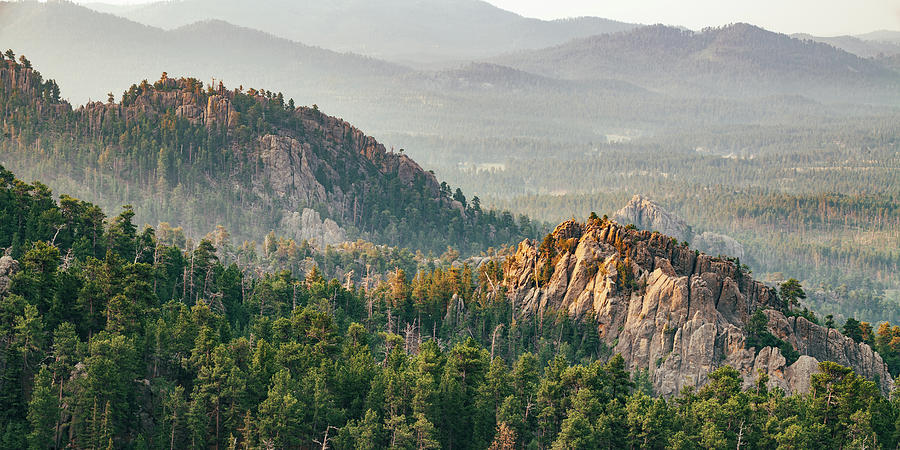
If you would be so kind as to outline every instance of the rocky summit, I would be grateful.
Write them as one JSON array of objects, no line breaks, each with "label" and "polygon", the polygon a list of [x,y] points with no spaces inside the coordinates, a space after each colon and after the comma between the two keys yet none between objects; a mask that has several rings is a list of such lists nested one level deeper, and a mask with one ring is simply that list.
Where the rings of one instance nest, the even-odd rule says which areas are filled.
[{"label": "rocky summit", "polygon": [[110,211],[127,204],[134,208],[138,223],[180,223],[194,238],[223,225],[237,241],[256,240],[272,231],[281,236],[312,241],[322,246],[359,238],[426,251],[443,252],[450,245],[469,254],[530,236],[530,221],[518,224],[505,215],[482,210],[476,197],[469,203],[462,191],[440,181],[401,151],[395,152],[344,120],[322,113],[317,106],[296,106],[293,100],[265,89],[237,87],[228,90],[222,82],[205,84],[193,77],[170,77],[166,72],[154,83],[144,80],[124,91],[119,102],[110,91],[105,102],[91,102],[75,108],[62,99],[58,85],[52,80],[45,81],[26,58],[19,62],[3,59],[0,66],[0,162],[29,178],[46,180],[51,187],[91,201]]},{"label": "rocky summit", "polygon": [[387,151],[384,146],[343,120],[320,113],[317,108],[304,107],[290,108],[286,120],[274,127],[259,126],[259,131],[245,138],[251,128],[242,117],[254,116],[265,110],[266,103],[282,102],[264,91],[249,90],[250,103],[264,105],[255,111],[241,110],[234,104],[241,91],[224,89],[220,83],[217,89],[202,90],[195,79],[164,77],[153,86],[144,85],[130,91],[131,101],[120,103],[90,103],[76,110],[92,128],[101,129],[107,120],[129,122],[158,116],[164,120],[167,112],[195,127],[235,135],[227,141],[232,158],[241,162],[231,170],[232,179],[249,168],[253,173],[246,183],[224,184],[221,188],[234,190],[253,200],[252,209],[264,205],[277,205],[276,213],[281,213],[280,230],[297,230],[296,238],[317,238],[325,244],[343,241],[343,233],[334,221],[324,224],[319,232],[303,231],[293,226],[301,216],[304,223],[322,221],[311,207],[319,204],[332,216],[341,218],[343,222],[359,225],[362,187],[374,179],[389,176],[397,178],[402,186],[411,188],[418,179],[432,196],[438,197],[439,185],[433,174],[427,172],[405,155]]},{"label": "rocky summit", "polygon": [[616,221],[626,224],[633,224],[639,228],[659,232],[677,239],[691,243],[694,247],[712,255],[726,255],[740,259],[745,257],[743,245],[732,237],[725,235],[708,231],[698,233],[680,217],[666,210],[655,202],[641,195],[637,194],[623,207],[616,212],[613,217]]},{"label": "rocky summit", "polygon": [[[726,364],[741,372],[746,388],[756,382],[762,373],[768,376],[768,387],[778,387],[788,392],[808,391],[810,375],[818,370],[818,362],[827,360],[851,367],[858,373],[876,382],[884,393],[891,392],[893,381],[882,358],[865,343],[858,343],[835,330],[814,324],[802,317],[791,316],[774,288],[754,280],[732,261],[694,251],[668,235],[623,226],[613,221],[594,218],[583,224],[572,220],[562,223],[540,243],[526,239],[505,263],[503,284],[518,317],[562,310],[579,320],[592,315],[602,340],[613,353],[621,353],[630,371],[647,371],[658,395],[676,395],[683,387],[704,385],[709,372]],[[800,356],[790,363],[780,347],[755,348],[747,345],[749,319],[759,309],[768,317],[767,331],[793,347]]]}]

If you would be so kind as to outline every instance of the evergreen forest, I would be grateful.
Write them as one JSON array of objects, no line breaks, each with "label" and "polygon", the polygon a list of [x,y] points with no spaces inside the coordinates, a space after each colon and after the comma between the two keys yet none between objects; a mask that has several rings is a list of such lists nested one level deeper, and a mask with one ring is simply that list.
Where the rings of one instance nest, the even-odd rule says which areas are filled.
[{"label": "evergreen forest", "polygon": [[[900,392],[884,397],[876,384],[839,365],[825,361],[810,381],[810,393],[788,395],[779,389],[769,390],[762,372],[754,387],[743,389],[740,374],[727,365],[709,374],[709,382],[699,389],[688,388],[673,398],[655,397],[646,372],[626,373],[621,356],[609,354],[590,319],[576,322],[563,312],[516,318],[506,299],[491,294],[490,280],[498,276],[499,265],[416,267],[414,276],[397,265],[380,284],[369,289],[326,279],[316,265],[301,277],[288,270],[262,272],[259,264],[239,264],[207,239],[191,245],[174,229],[137,228],[130,206],[112,218],[93,205],[63,194],[57,202],[46,185],[26,183],[0,169],[0,246],[8,249],[0,261],[0,407],[2,448],[570,448],[808,448],[895,448],[900,437]],[[869,341],[888,359],[893,375],[900,373],[900,328],[883,322],[878,329],[850,318],[842,328],[852,339]],[[381,260],[416,262],[383,247],[371,246],[368,253],[384,250]],[[803,290],[798,285],[781,290],[786,299]],[[352,259],[366,253],[345,248]]]}]

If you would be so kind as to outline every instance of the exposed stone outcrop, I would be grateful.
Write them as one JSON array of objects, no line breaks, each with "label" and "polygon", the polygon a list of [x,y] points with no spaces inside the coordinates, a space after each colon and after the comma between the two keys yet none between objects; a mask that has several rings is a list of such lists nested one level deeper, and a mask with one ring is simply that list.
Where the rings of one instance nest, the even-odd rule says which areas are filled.
[{"label": "exposed stone outcrop", "polygon": [[307,240],[321,246],[338,244],[347,240],[346,232],[333,220],[328,218],[322,220],[318,212],[309,208],[303,208],[302,213],[294,212],[286,215],[282,220],[282,225],[284,229],[293,230],[293,236],[290,236],[297,241]]},{"label": "exposed stone outcrop", "polygon": [[705,252],[712,255],[725,255],[741,259],[745,258],[744,248],[742,244],[730,236],[706,231],[702,233],[694,236],[689,242],[696,248],[701,249]]},{"label": "exposed stone outcrop", "polygon": [[648,198],[638,194],[612,216],[614,220],[623,224],[633,224],[639,228],[658,232],[676,238],[679,242],[691,239],[694,233],[689,225],[682,218],[670,213]]},{"label": "exposed stone outcrop", "polygon": [[741,259],[745,257],[743,245],[729,236],[708,231],[698,234],[680,217],[663,209],[660,205],[641,195],[635,195],[627,204],[613,215],[613,219],[620,223],[627,224],[633,224],[641,229],[656,231],[675,238],[680,242],[687,241],[694,247],[712,255],[725,255]]},{"label": "exposed stone outcrop", "polygon": [[[597,322],[602,341],[615,353],[622,353],[630,370],[647,369],[659,395],[673,395],[686,386],[703,384],[711,370],[727,364],[742,372],[747,386],[755,382],[759,369],[769,375],[769,384],[790,391],[805,391],[818,361],[829,360],[851,367],[862,375],[878,381],[884,392],[891,390],[892,380],[881,357],[865,344],[858,344],[833,329],[829,330],[797,317],[786,318],[780,311],[783,307],[774,289],[752,279],[732,262],[694,251],[659,233],[629,229],[612,222],[595,220],[583,225],[571,220],[560,225],[551,234],[549,249],[529,240],[524,241],[506,262],[503,282],[519,316],[540,313],[549,308],[566,311],[576,319],[592,314]],[[747,323],[751,313],[760,309],[767,312],[771,332],[791,344],[804,356],[789,366],[779,349],[765,348],[758,352],[745,348]]]},{"label": "exposed stone outcrop", "polygon": [[18,271],[19,265],[17,261],[8,255],[0,256],[0,297],[8,291],[12,275],[13,276]]},{"label": "exposed stone outcrop", "polygon": [[[259,144],[254,153],[263,163],[269,176],[256,179],[253,186],[259,195],[263,195],[265,190],[270,189],[278,198],[283,199],[287,207],[292,209],[317,203],[326,203],[330,197],[326,189],[316,177],[316,171],[325,172],[328,177],[337,178],[334,170],[314,157],[309,143],[301,143],[293,138],[275,135],[266,135],[259,138]],[[338,185],[331,194],[340,201],[345,196]]]}]

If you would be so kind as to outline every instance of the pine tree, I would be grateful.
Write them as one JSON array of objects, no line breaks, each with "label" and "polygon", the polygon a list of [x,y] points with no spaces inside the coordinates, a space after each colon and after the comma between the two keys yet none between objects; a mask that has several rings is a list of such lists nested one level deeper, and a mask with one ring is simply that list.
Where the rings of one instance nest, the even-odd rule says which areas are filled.
[{"label": "pine tree", "polygon": [[51,373],[46,367],[42,367],[36,376],[29,403],[27,416],[31,431],[28,436],[28,443],[30,448],[47,448],[54,446],[57,420],[59,412],[59,404],[52,385]]},{"label": "pine tree", "polygon": [[842,330],[844,335],[851,338],[857,342],[861,342],[863,338],[861,329],[859,321],[852,317],[848,317],[844,325]]},{"label": "pine tree", "polygon": [[795,306],[799,305],[799,301],[806,298],[806,294],[798,280],[791,278],[779,286],[779,293],[781,298],[785,303],[790,311]]},{"label": "pine tree", "polygon": [[298,399],[296,384],[287,370],[283,369],[274,375],[267,397],[259,406],[259,413],[257,423],[260,443],[264,445],[279,448],[296,447],[302,443],[301,428],[303,424],[296,419],[305,415],[302,409],[302,404]]}]

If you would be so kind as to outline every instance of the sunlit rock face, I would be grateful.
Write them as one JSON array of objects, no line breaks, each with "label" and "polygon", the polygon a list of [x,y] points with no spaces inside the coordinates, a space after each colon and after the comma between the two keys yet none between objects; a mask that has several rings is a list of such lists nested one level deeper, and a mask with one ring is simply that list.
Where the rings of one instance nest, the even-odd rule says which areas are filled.
[{"label": "sunlit rock face", "polygon": [[[809,376],[815,372],[819,361],[830,360],[853,368],[857,373],[877,381],[884,392],[891,392],[892,379],[882,358],[866,344],[857,343],[834,330],[816,325],[803,318],[787,317],[781,312],[784,306],[773,288],[754,280],[733,262],[694,251],[665,234],[626,228],[614,222],[595,219],[584,225],[571,220],[558,226],[543,245],[526,239],[506,262],[504,284],[518,315],[542,314],[549,309],[562,310],[579,319],[591,314],[596,320],[603,343],[615,353],[621,353],[631,371],[647,370],[658,394],[673,395],[685,387],[705,384],[708,372],[727,364],[740,371],[747,387],[755,383],[761,370],[769,376],[768,385],[792,392],[803,392],[809,389]],[[790,366],[779,349],[768,347],[762,349],[746,348],[746,327],[751,314],[762,309],[769,318],[768,330],[789,343],[802,355]]]}]

